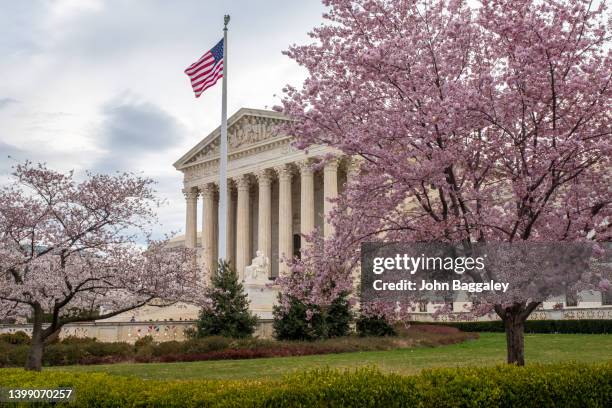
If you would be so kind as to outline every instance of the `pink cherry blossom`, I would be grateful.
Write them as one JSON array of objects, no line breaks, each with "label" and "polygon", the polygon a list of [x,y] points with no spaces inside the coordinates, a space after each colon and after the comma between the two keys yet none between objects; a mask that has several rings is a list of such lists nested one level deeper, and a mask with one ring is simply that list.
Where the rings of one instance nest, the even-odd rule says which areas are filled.
[{"label": "pink cherry blossom", "polygon": [[[310,237],[319,252],[295,262],[292,276],[281,279],[287,292],[327,305],[337,293],[351,286],[347,278],[359,261],[359,243],[371,241],[423,242],[438,241],[453,243],[610,241],[612,143],[610,118],[612,66],[608,10],[605,2],[571,1],[484,0],[476,8],[461,0],[323,0],[328,9],[324,24],[311,31],[312,44],[293,46],[285,53],[309,72],[301,88],[287,86],[279,109],[293,119],[283,130],[296,136],[298,149],[325,144],[359,160],[360,175],[348,184],[337,201],[338,207],[330,216],[336,234],[324,243]],[[493,309],[507,324],[509,362],[523,364],[523,322],[543,300],[542,286],[536,293],[524,290],[525,272],[505,275],[519,288],[506,296],[475,305],[473,313],[487,313]],[[558,288],[549,280],[545,287]]]},{"label": "pink cherry blossom", "polygon": [[[103,175],[88,174],[82,181],[77,181],[72,173],[60,173],[43,166],[26,163],[15,167],[14,182],[0,189],[0,318],[28,316],[33,319],[33,339],[27,368],[39,370],[44,345],[55,339],[64,324],[111,317],[147,304],[166,305],[181,301],[203,304],[201,283],[194,251],[182,248],[168,248],[166,240],[149,240],[144,247],[137,242],[138,233],[147,233],[146,227],[154,221],[154,209],[159,205],[151,186],[152,180],[129,174]],[[50,324],[43,326],[43,315],[50,316]]]}]

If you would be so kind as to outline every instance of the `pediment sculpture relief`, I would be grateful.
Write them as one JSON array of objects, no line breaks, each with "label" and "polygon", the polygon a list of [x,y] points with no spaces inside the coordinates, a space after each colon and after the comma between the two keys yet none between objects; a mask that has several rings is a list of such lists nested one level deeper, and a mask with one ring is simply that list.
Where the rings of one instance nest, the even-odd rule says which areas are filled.
[{"label": "pediment sculpture relief", "polygon": [[210,143],[188,161],[187,163],[193,163],[199,161],[207,156],[211,156],[219,153],[220,143],[219,139],[217,138]]},{"label": "pediment sculpture relief", "polygon": [[[228,130],[228,145],[229,151],[255,144],[274,137],[275,127],[277,120],[268,118],[252,116],[247,116],[231,126]],[[194,163],[202,160],[208,156],[212,156],[218,154],[220,149],[220,143],[219,138],[216,138],[188,161],[187,163]]]},{"label": "pediment sculpture relief", "polygon": [[230,148],[236,148],[257,143],[272,137],[273,131],[273,124],[270,119],[251,116],[245,118],[234,126],[233,126],[228,135],[228,143]]}]

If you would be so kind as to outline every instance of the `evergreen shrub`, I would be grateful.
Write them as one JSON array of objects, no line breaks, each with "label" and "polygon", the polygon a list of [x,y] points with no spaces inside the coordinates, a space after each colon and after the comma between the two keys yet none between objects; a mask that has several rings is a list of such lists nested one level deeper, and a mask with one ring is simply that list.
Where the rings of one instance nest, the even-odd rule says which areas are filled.
[{"label": "evergreen shrub", "polygon": [[215,336],[222,336],[234,338],[243,338],[253,336],[257,322],[257,317],[251,314],[249,310],[249,301],[235,271],[228,262],[219,263],[217,272],[212,278],[211,286],[207,291],[207,296],[211,301],[211,305],[201,310],[194,335],[198,337]]}]

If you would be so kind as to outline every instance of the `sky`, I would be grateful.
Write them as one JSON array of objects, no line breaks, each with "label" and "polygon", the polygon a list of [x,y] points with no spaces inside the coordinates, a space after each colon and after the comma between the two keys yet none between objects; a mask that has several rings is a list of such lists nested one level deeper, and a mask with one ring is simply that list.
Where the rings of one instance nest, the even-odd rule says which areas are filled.
[{"label": "sky", "polygon": [[222,39],[223,14],[230,14],[228,49],[228,117],[242,107],[266,109],[277,104],[285,84],[299,85],[306,76],[306,72],[282,53],[290,45],[310,42],[307,32],[321,23],[324,9],[319,0],[224,0],[140,0],[136,1],[114,0],[0,1],[0,165],[0,183],[7,183],[12,166],[23,161],[43,162],[53,169],[64,171],[73,169],[80,175],[87,170],[104,173],[130,171],[156,179],[158,195],[168,203],[159,210],[160,225],[154,228],[155,236],[184,231],[185,203],[182,194],[182,174],[173,168],[173,163],[219,125],[221,113],[221,81],[195,100],[184,69]]}]

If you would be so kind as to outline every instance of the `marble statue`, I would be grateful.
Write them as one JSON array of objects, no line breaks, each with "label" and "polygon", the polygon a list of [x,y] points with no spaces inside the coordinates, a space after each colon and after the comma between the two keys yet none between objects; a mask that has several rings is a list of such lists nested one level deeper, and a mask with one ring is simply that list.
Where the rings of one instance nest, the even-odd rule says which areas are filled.
[{"label": "marble statue", "polygon": [[269,258],[264,255],[261,250],[256,251],[256,257],[252,261],[251,265],[247,266],[245,269],[245,283],[259,283],[257,284],[265,283],[269,283],[268,279],[270,272],[270,265]]}]

